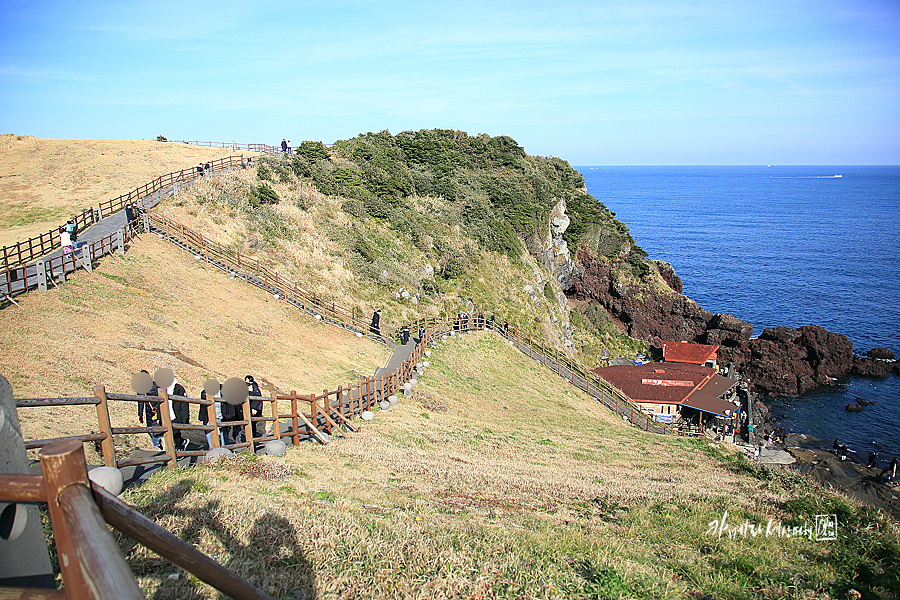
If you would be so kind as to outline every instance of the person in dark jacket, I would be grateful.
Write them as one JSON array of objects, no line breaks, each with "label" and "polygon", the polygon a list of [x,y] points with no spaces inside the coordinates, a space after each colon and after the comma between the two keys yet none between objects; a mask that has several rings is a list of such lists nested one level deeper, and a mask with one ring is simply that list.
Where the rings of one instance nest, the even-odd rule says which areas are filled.
[{"label": "person in dark jacket", "polygon": [[[150,427],[162,425],[159,411],[160,403],[144,401],[138,401],[138,416],[140,424],[144,424],[146,419],[146,426]],[[153,446],[158,449],[162,449],[162,435],[155,433],[149,433],[151,440]],[[149,392],[144,396],[153,396],[158,397],[158,386],[154,380]],[[148,371],[140,371],[149,375]]]},{"label": "person in dark jacket", "polygon": [[379,308],[373,313],[372,320],[370,326],[370,331],[377,337],[381,338],[380,327],[380,314],[381,312]]},{"label": "person in dark jacket", "polygon": [[[262,417],[263,413],[263,400],[253,400],[254,397],[258,398],[263,396],[257,383],[251,375],[246,375],[245,380],[248,386],[248,395],[250,398],[250,408],[252,417]],[[261,422],[253,422],[253,434],[254,438],[263,437],[264,424]]]},{"label": "person in dark jacket", "polygon": [[[173,423],[188,424],[190,407],[188,403],[178,400],[173,400],[171,396],[177,396],[186,397],[186,391],[182,384],[174,378],[172,383],[167,390],[169,408],[171,413],[171,419]],[[176,450],[184,450],[187,446],[188,440],[183,437],[181,430],[173,427],[173,438]]]},{"label": "person in dark jacket", "polygon": [[237,444],[239,440],[240,426],[229,426],[228,424],[235,421],[241,420],[237,410],[238,407],[227,402],[221,402],[222,424],[222,431],[224,438],[224,445]]},{"label": "person in dark jacket", "polygon": [[[214,401],[221,398],[221,383],[220,385],[220,391],[215,395],[212,407],[214,407],[213,413],[215,417],[216,422],[219,427],[219,433],[220,447],[225,445],[223,430],[220,425],[222,420],[221,413],[221,402]],[[204,425],[208,425],[210,421],[209,416],[209,407],[205,405],[200,405],[198,412],[198,420]],[[212,432],[208,431],[206,435],[209,449],[212,449],[211,440]],[[207,399],[206,389],[201,392],[201,399]]]}]

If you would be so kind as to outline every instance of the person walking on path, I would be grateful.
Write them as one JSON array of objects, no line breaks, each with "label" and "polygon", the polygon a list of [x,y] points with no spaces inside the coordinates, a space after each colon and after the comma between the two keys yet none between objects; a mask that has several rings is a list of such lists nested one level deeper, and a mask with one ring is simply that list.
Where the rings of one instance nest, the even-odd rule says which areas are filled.
[{"label": "person walking on path", "polygon": [[379,338],[381,337],[380,328],[380,320],[381,312],[378,308],[373,314],[370,326],[370,330],[375,336]]},{"label": "person walking on path", "polygon": [[[251,398],[250,403],[251,417],[262,417],[263,413],[263,404],[262,400],[253,400],[254,397],[258,398],[262,396],[260,389],[257,383],[251,375],[246,375],[245,380],[248,386],[248,396]],[[252,429],[254,438],[262,437],[263,433],[261,429],[262,423],[258,422],[253,422]]]},{"label": "person walking on path", "polygon": [[70,233],[67,228],[63,227],[60,230],[60,239],[62,250],[64,254],[71,254],[73,251],[73,241]]},{"label": "person walking on path", "polygon": [[286,154],[287,152],[288,145],[285,139],[283,138],[281,142],[281,146],[282,152]]},{"label": "person walking on path", "polygon": [[[141,424],[145,424],[146,417],[146,427],[155,427],[161,425],[160,412],[159,414],[160,403],[156,402],[142,401],[138,401],[138,417]],[[148,433],[151,439],[151,442],[154,447],[161,450],[161,445],[162,435],[157,433]],[[149,391],[144,396],[151,396],[158,397],[158,386],[154,380]],[[140,371],[149,375],[148,371]]]}]

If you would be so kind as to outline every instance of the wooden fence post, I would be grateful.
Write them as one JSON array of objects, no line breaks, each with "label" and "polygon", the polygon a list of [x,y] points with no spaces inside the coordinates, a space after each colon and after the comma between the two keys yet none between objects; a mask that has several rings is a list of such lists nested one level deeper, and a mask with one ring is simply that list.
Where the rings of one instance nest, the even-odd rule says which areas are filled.
[{"label": "wooden fence post", "polygon": [[65,591],[68,598],[93,598],[92,593],[83,574],[77,551],[70,534],[59,500],[60,491],[74,483],[90,486],[83,454],[83,445],[81,441],[69,439],[52,443],[44,447],[40,453],[41,470],[47,492],[48,508],[53,529],[60,571],[63,578]]},{"label": "wooden fence post", "polygon": [[38,289],[41,291],[48,291],[47,270],[47,262],[42,260],[36,263],[37,276],[38,280]]},{"label": "wooden fence post", "polygon": [[299,446],[299,426],[298,413],[297,392],[292,389],[291,396],[291,409],[293,432],[292,430],[293,444],[295,446]]},{"label": "wooden fence post", "polygon": [[109,417],[108,402],[104,386],[98,385],[93,388],[94,395],[100,401],[97,405],[97,414],[100,432],[106,435],[105,439],[101,441],[101,450],[105,466],[113,467],[117,467],[114,442],[112,436],[112,430]]},{"label": "wooden fence post", "polygon": [[243,418],[248,422],[244,427],[245,433],[244,431],[245,438],[249,444],[249,450],[251,453],[255,450],[253,435],[253,426],[249,399],[246,399],[242,405],[243,409]]}]

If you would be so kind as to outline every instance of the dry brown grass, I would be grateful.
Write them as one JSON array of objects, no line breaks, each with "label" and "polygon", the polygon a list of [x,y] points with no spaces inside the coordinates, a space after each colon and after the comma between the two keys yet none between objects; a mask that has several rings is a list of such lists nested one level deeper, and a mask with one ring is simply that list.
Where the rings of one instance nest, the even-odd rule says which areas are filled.
[{"label": "dry brown grass", "polygon": [[37,139],[33,136],[0,135],[0,245],[8,245],[44,233],[85,209],[106,200],[116,197],[171,171],[195,167],[198,163],[241,153],[229,150],[143,140]]},{"label": "dry brown grass", "polygon": [[[387,349],[348,332],[319,323],[303,312],[209,266],[147,233],[130,247],[125,257],[115,256],[104,259],[94,274],[80,272],[58,288],[19,296],[18,304],[0,312],[0,371],[11,383],[16,397],[91,396],[93,385],[104,384],[110,392],[130,393],[130,376],[141,369],[172,368],[191,396],[198,397],[206,380],[253,374],[265,389],[267,383],[280,391],[317,392],[356,380],[356,375],[371,375],[389,356]],[[30,409],[19,412],[26,439],[41,439],[70,432],[84,432],[97,423],[93,408]],[[113,426],[137,425],[135,405],[112,403]]]},{"label": "dry brown grass", "polygon": [[[644,597],[680,598],[692,583],[680,581],[674,563],[704,564],[707,559],[697,551],[710,520],[720,517],[723,507],[734,513],[764,509],[779,517],[777,503],[783,491],[731,471],[695,444],[639,432],[491,334],[475,334],[447,342],[433,356],[413,395],[346,438],[334,437],[328,446],[306,445],[290,449],[284,458],[246,456],[212,466],[164,472],[126,497],[166,526],[278,598],[526,598],[607,597],[595,575],[609,571]],[[140,549],[129,556],[147,592],[167,597],[216,597],[209,588],[190,578],[168,579],[174,570]],[[802,541],[759,539],[752,551],[777,555],[803,548]]]}]

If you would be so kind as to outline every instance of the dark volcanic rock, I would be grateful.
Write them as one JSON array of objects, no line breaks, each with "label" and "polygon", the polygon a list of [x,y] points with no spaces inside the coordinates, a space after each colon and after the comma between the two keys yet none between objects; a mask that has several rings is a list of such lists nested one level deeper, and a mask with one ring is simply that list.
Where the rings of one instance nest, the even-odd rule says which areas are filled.
[{"label": "dark volcanic rock", "polygon": [[876,359],[888,360],[892,361],[896,358],[893,352],[887,348],[875,348],[867,351],[867,356],[871,358]]},{"label": "dark volcanic rock", "polygon": [[670,263],[663,261],[651,261],[656,265],[661,277],[674,291],[680,294],[683,290],[683,283],[679,276],[675,273],[674,269]]},{"label": "dark volcanic rock", "polygon": [[851,373],[855,375],[878,378],[885,378],[893,371],[898,371],[898,361],[875,360],[871,358],[854,356]]}]

